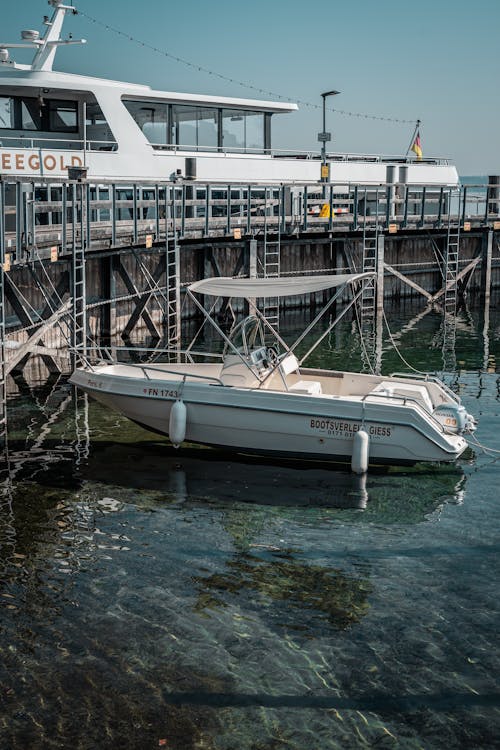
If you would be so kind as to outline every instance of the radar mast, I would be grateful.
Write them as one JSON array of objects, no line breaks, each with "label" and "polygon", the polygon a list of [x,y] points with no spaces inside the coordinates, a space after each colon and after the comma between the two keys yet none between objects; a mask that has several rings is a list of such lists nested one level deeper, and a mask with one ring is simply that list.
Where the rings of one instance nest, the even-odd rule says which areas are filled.
[{"label": "radar mast", "polygon": [[[45,34],[41,37],[38,31],[30,29],[21,31],[22,43],[0,43],[0,70],[4,67],[11,69],[34,71],[51,71],[57,48],[62,45],[86,44],[86,39],[73,40],[71,36],[67,39],[62,39],[60,36],[65,16],[68,11],[75,15],[79,12],[72,6],[63,4],[62,0],[49,0],[49,4],[54,8],[52,17],[45,16],[43,22],[47,28]],[[36,50],[31,65],[20,64],[10,60],[9,49],[19,49],[22,48],[32,48]]]}]

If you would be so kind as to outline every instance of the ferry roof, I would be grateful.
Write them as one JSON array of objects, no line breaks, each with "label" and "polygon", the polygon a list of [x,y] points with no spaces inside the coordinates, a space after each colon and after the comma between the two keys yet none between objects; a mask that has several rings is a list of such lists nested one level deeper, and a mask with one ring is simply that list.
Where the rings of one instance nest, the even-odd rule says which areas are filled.
[{"label": "ferry roof", "polygon": [[298,108],[296,103],[241,98],[165,91],[156,90],[146,85],[118,81],[114,80],[55,71],[38,71],[5,69],[6,75],[2,76],[3,70],[0,64],[0,86],[54,88],[78,92],[93,92],[98,88],[118,91],[122,98],[132,98],[181,103],[204,104],[261,110],[271,112],[295,112]]}]

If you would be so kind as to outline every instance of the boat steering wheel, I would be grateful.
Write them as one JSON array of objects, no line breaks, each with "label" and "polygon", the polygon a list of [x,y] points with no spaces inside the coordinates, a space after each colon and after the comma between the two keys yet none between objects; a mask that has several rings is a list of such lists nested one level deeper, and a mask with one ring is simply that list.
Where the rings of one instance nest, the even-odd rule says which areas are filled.
[{"label": "boat steering wheel", "polygon": [[266,348],[266,357],[270,366],[271,367],[275,367],[279,360],[279,355],[277,350],[275,346],[271,346]]}]

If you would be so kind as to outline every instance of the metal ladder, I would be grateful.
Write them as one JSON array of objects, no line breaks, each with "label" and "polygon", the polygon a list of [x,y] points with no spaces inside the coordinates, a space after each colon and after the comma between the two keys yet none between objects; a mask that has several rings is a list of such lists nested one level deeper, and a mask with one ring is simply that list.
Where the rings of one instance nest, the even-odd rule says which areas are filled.
[{"label": "metal ladder", "polygon": [[[281,199],[279,199],[278,205],[279,209],[278,216],[278,222],[275,236],[271,241],[269,238],[269,230],[268,213],[269,209],[268,202],[270,199],[270,209],[272,213],[269,215],[274,217],[274,204],[272,198],[272,194],[273,188],[265,188],[264,221],[263,266],[263,275],[265,278],[280,277],[281,236],[281,215],[283,208]],[[265,297],[262,312],[266,319],[275,330],[279,330],[279,297]]]},{"label": "metal ladder", "polygon": [[[73,207],[79,199],[80,205],[80,243],[74,241],[72,251],[72,344],[74,353],[81,359],[85,359],[87,352],[86,288],[85,269],[85,252],[88,241],[87,232],[87,186],[83,185],[73,185]],[[73,211],[73,221],[76,221],[76,211]],[[78,197],[77,192],[81,193]]]},{"label": "metal ladder", "polygon": [[5,321],[5,297],[4,276],[5,246],[5,213],[4,209],[5,205],[5,183],[0,183],[0,451],[6,448],[7,434],[7,407],[6,376]]},{"label": "metal ladder", "polygon": [[[180,284],[179,261],[179,250],[176,221],[176,207],[175,186],[165,186],[165,241],[166,263],[166,299],[165,322],[168,349],[179,348],[181,339],[180,320]],[[172,233],[169,235],[169,205],[171,210],[172,228]],[[171,193],[171,200],[168,199]]]},{"label": "metal ladder", "polygon": [[[376,280],[374,276],[371,280],[365,282],[360,299],[360,324],[362,341],[362,353],[363,369],[372,372],[375,366],[376,332]],[[368,225],[366,209],[367,203],[365,191],[362,244],[361,272],[377,272],[378,247],[379,235],[379,189],[375,188],[376,193],[375,210],[375,220],[373,225]]]},{"label": "metal ladder", "polygon": [[[446,372],[456,372],[456,356],[455,351],[456,331],[457,295],[458,289],[457,285],[459,269],[460,233],[460,218],[455,225],[451,222],[450,211],[448,211],[446,246],[444,256],[443,279],[444,286],[443,307],[443,338],[442,347],[443,367]],[[451,205],[452,199],[459,192],[451,189],[449,195],[449,205]]]}]

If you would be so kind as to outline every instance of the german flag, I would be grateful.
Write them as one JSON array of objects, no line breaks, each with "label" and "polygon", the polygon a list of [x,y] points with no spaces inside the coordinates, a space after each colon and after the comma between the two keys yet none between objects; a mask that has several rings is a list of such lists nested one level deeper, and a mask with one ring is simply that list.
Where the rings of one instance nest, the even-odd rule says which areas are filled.
[{"label": "german flag", "polygon": [[422,151],[419,131],[417,131],[414,141],[411,147],[411,150],[416,154],[417,160],[421,160],[422,158]]}]

